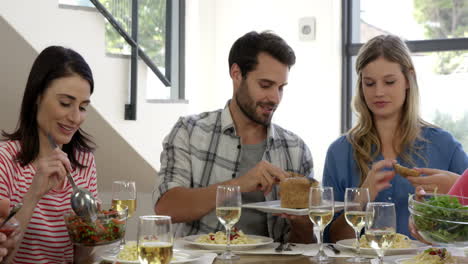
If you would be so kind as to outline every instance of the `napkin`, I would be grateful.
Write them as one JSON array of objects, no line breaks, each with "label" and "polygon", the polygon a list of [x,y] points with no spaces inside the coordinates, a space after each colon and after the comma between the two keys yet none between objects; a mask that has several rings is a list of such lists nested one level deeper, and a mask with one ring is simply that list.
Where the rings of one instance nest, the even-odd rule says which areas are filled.
[{"label": "napkin", "polygon": [[191,263],[196,264],[212,264],[214,261],[217,255],[216,253],[205,253],[197,260]]},{"label": "napkin", "polygon": [[[355,253],[349,250],[344,250],[340,249],[340,253],[339,254],[335,254],[332,250],[326,247],[326,244],[324,244],[324,251],[327,256],[332,257],[354,257],[355,255]],[[308,256],[312,256],[310,257],[317,255],[319,249],[319,245],[317,244],[310,244],[308,248],[303,254],[303,255]]]}]

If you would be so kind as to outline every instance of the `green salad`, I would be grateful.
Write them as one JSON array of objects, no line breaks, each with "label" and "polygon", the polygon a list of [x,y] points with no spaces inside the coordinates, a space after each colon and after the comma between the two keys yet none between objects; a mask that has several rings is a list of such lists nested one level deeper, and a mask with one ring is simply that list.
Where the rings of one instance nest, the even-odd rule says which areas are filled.
[{"label": "green salad", "polygon": [[415,203],[413,210],[414,210],[413,215],[415,226],[424,238],[430,241],[449,244],[450,243],[464,242],[468,241],[468,207],[463,206],[456,197],[445,195],[435,195],[426,200],[424,203]]}]

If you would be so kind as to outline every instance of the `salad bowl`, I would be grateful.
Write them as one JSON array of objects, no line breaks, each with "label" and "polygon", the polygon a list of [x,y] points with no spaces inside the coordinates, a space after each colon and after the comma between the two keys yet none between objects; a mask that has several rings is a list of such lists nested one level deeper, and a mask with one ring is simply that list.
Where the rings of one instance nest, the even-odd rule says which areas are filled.
[{"label": "salad bowl", "polygon": [[427,241],[435,245],[455,247],[468,247],[468,207],[463,205],[468,201],[468,197],[439,194],[428,194],[421,196],[412,194],[409,198],[408,208],[410,212],[412,220],[417,231],[420,236]]},{"label": "salad bowl", "polygon": [[[106,210],[100,210],[98,211],[96,220],[90,220],[89,218],[77,215],[71,210],[64,215],[65,223],[72,243],[76,245],[85,246],[97,246],[110,244],[122,239],[125,234],[125,229],[127,217],[127,208],[124,208],[124,210],[118,211],[112,209]],[[111,208],[110,207],[102,207],[104,208]]]}]

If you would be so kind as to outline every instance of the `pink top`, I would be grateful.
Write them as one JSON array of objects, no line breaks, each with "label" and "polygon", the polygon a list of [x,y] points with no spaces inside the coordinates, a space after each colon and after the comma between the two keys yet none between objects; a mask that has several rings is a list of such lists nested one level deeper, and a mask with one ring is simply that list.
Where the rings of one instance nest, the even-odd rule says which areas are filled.
[{"label": "pink top", "polygon": [[[458,180],[457,180],[450,190],[448,194],[453,195],[465,197],[468,197],[468,170],[467,168]],[[468,199],[463,199],[463,201],[462,201],[464,205],[468,205]]]},{"label": "pink top", "polygon": [[[65,225],[63,216],[65,212],[71,210],[70,199],[72,191],[71,184],[67,181],[62,190],[52,190],[42,197],[34,209],[34,211],[24,235],[15,258],[14,263],[59,263],[72,262],[73,258],[73,247]],[[12,205],[22,201],[25,194],[29,189],[33,178],[36,172],[33,166],[29,164],[23,167],[17,162],[15,158],[20,148],[19,141],[5,141],[0,143],[0,199],[9,198]],[[97,186],[95,162],[93,153],[77,152],[76,156],[78,161],[86,168],[74,168],[71,174],[76,184],[80,187],[88,189],[97,198]]]}]

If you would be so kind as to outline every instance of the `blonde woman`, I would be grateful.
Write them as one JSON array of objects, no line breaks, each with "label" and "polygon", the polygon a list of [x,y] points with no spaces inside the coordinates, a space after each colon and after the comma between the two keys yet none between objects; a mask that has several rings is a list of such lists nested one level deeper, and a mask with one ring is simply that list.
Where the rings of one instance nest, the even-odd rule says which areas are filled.
[{"label": "blonde woman", "polygon": [[[419,92],[416,75],[409,49],[401,39],[392,35],[380,35],[370,40],[360,49],[356,63],[356,70],[358,77],[356,94],[353,105],[358,118],[354,127],[345,135],[337,139],[329,148],[326,159],[322,184],[335,188],[335,200],[344,201],[345,188],[360,186],[369,188],[371,201],[383,201],[395,203],[397,211],[397,232],[409,236],[408,223],[409,214],[407,202],[409,193],[414,193],[414,186],[405,178],[393,171],[392,165],[396,162],[407,167],[424,167],[445,170],[461,174],[468,165],[468,158],[461,145],[449,133],[426,122],[419,116]],[[326,232],[326,239],[333,242],[346,238],[354,238],[354,232],[346,222],[343,215],[339,215],[334,220]]]}]

